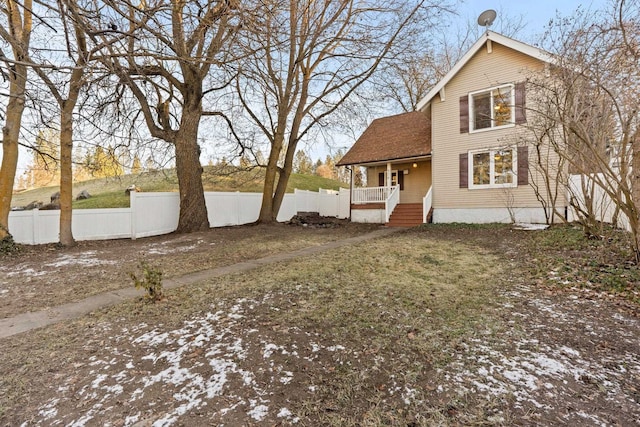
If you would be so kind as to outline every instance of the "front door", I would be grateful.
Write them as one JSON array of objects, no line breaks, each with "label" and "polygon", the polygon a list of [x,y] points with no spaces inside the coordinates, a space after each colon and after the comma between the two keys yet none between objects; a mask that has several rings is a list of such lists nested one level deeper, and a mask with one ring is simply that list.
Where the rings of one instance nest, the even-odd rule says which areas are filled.
[{"label": "front door", "polygon": [[[404,191],[404,174],[402,170],[398,171],[399,170],[391,170],[391,182],[393,186],[398,185],[400,186],[400,191]],[[379,172],[379,186],[386,186],[387,181],[386,176],[387,172]]]}]

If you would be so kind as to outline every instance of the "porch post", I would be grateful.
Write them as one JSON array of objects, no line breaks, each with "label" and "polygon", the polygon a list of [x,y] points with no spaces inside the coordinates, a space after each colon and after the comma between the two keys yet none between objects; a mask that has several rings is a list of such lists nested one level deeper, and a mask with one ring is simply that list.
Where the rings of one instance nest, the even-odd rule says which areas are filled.
[{"label": "porch post", "polygon": [[387,163],[387,176],[386,185],[387,187],[391,187],[392,183],[392,174],[391,163]]}]

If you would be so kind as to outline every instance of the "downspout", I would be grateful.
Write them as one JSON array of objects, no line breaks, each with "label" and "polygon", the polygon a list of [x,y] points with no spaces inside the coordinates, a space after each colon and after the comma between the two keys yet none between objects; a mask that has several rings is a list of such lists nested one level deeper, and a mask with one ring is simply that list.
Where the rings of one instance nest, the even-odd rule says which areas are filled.
[{"label": "downspout", "polygon": [[351,220],[352,216],[352,210],[351,212],[352,206],[352,200],[354,188],[353,175],[353,168],[348,166],[345,166],[346,169],[349,170],[350,174],[350,179],[349,208],[349,220]]}]

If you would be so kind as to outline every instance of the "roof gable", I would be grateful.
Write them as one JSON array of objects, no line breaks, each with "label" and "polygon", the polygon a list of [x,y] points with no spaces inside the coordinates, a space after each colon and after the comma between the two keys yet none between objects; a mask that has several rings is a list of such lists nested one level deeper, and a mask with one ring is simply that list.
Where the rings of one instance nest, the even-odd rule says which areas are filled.
[{"label": "roof gable", "polygon": [[427,94],[417,105],[417,110],[422,110],[458,73],[471,59],[489,40],[507,47],[547,63],[555,63],[556,61],[551,54],[541,49],[488,30],[465,54],[454,66]]},{"label": "roof gable", "polygon": [[358,139],[352,147],[337,164],[339,166],[370,163],[427,156],[431,154],[431,122],[425,113],[417,111],[407,113],[375,119]]}]

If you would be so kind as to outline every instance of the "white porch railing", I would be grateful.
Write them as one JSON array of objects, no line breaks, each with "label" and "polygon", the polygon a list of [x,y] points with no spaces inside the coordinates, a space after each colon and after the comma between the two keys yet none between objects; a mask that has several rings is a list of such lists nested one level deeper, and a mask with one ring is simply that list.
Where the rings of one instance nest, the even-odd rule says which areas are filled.
[{"label": "white porch railing", "polygon": [[430,209],[431,211],[432,205],[432,188],[431,186],[423,199],[423,223],[427,223],[427,219]]},{"label": "white porch railing", "polygon": [[384,202],[388,199],[389,195],[394,187],[383,187],[374,187],[354,188],[352,195],[352,203],[356,204],[365,203],[380,203]]},{"label": "white porch railing", "polygon": [[391,191],[388,198],[385,201],[385,223],[388,223],[391,215],[393,211],[399,202],[400,195],[399,192],[399,186],[395,186],[391,187]]}]

